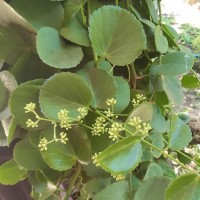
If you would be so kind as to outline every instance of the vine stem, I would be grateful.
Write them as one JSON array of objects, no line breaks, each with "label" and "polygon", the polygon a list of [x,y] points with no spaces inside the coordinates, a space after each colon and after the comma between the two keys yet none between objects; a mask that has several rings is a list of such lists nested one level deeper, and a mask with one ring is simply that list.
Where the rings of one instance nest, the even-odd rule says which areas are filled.
[{"label": "vine stem", "polygon": [[115,0],[115,5],[118,6],[118,0]]},{"label": "vine stem", "polygon": [[70,196],[74,185],[78,177],[80,172],[81,172],[82,165],[80,164],[79,163],[76,169],[76,171],[73,176],[70,184],[66,192],[66,194],[64,198],[62,199],[64,200],[68,200]]},{"label": "vine stem", "polygon": [[[140,138],[139,140],[143,143],[150,147],[159,152],[164,156],[175,162],[180,166],[190,172],[195,173],[196,173],[199,178],[200,178],[200,176],[197,171],[192,170],[184,164],[182,163],[178,160],[164,151],[160,149],[144,139]],[[95,110],[96,113],[102,116],[106,119],[112,123],[114,122],[114,121],[103,114],[97,110]],[[133,133],[131,131],[125,128],[125,131],[131,135],[132,137]]]}]

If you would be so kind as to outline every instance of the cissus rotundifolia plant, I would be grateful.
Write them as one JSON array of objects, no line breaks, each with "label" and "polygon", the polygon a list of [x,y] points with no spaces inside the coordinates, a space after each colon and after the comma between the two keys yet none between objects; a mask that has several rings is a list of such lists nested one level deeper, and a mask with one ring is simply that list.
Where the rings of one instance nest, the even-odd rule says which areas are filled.
[{"label": "cissus rotundifolia plant", "polygon": [[58,0],[12,0],[7,2],[0,0],[0,57],[2,61],[0,67],[0,142],[1,146],[9,146],[14,142],[13,158],[9,160],[0,166],[0,183],[6,185],[13,185],[25,179],[30,183],[32,189],[30,195],[33,200],[66,200],[70,199],[89,200],[173,200],[177,199],[186,200],[195,200],[200,198],[200,164],[199,155],[194,151],[190,151],[191,147],[192,134],[185,118],[174,110],[174,105],[182,104],[184,98],[182,88],[198,88],[200,84],[197,74],[193,71],[194,55],[177,43],[178,35],[172,27],[162,22],[161,0]]}]

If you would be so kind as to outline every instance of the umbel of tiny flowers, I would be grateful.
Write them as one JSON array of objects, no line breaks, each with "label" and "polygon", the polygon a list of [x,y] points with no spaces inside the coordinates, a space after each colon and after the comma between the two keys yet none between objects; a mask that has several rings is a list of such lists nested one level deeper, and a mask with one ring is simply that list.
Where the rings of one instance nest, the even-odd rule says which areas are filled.
[{"label": "umbel of tiny flowers", "polygon": [[70,119],[68,115],[69,112],[65,109],[61,109],[58,113],[58,118],[60,121],[60,127],[62,128],[66,128],[64,129],[69,130],[71,128]]},{"label": "umbel of tiny flowers", "polygon": [[88,113],[87,109],[83,107],[79,107],[78,110],[78,112],[81,114],[78,116],[78,120],[79,120],[85,117]]},{"label": "umbel of tiny flowers", "polygon": [[41,151],[47,150],[47,146],[49,142],[48,142],[46,138],[45,137],[41,139],[38,145],[38,147],[40,148],[40,152]]},{"label": "umbel of tiny flowers", "polygon": [[132,99],[133,107],[137,107],[137,106],[146,100],[146,97],[142,94],[137,94],[133,100]]},{"label": "umbel of tiny flowers", "polygon": [[117,181],[125,179],[125,175],[119,174],[111,174],[111,175],[115,180],[116,178],[116,182]]},{"label": "umbel of tiny flowers", "polygon": [[109,106],[114,106],[116,103],[117,102],[116,99],[112,98],[106,100],[106,104]]},{"label": "umbel of tiny flowers", "polygon": [[24,106],[25,113],[34,112],[35,112],[36,106],[36,104],[31,102],[27,104],[26,104],[25,108]]},{"label": "umbel of tiny flowers", "polygon": [[105,133],[107,130],[106,126],[107,126],[108,123],[107,123],[105,118],[101,116],[100,116],[96,118],[95,122],[92,126],[93,130],[92,131],[92,135],[100,136],[100,135]]},{"label": "umbel of tiny flowers", "polygon": [[114,141],[115,141],[119,140],[120,136],[120,134],[119,133],[124,130],[124,128],[122,124],[117,122],[114,122],[114,124],[113,122],[111,126],[108,130],[109,138],[110,138]]},{"label": "umbel of tiny flowers", "polygon": [[136,131],[136,133],[142,133],[143,135],[147,135],[148,133],[152,128],[153,127],[149,126],[151,125],[145,122],[142,123],[141,119],[138,117],[133,117],[135,118],[131,118],[128,123],[130,125],[134,127],[135,127]]}]

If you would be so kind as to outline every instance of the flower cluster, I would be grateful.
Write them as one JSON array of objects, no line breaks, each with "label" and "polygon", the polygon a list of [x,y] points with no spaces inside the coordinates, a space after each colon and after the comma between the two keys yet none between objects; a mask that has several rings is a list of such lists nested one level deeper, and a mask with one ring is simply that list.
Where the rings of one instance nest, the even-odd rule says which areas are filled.
[{"label": "flower cluster", "polygon": [[60,139],[61,143],[66,144],[67,140],[68,142],[67,134],[63,132],[61,132],[60,135]]},{"label": "flower cluster", "polygon": [[110,175],[117,180],[117,181],[125,179],[125,175],[120,174],[122,175],[112,174]]},{"label": "flower cluster", "polygon": [[107,125],[106,119],[104,117],[100,116],[101,117],[97,117],[94,124],[92,126],[93,130],[92,131],[92,135],[94,135],[99,136],[107,131],[106,125]]},{"label": "flower cluster", "polygon": [[38,127],[38,123],[39,121],[38,120],[35,122],[30,119],[29,118],[26,122],[27,127],[30,128],[28,127],[34,128]]},{"label": "flower cluster", "polygon": [[112,98],[106,100],[106,104],[109,106],[114,106],[116,103],[117,102],[116,99]]},{"label": "flower cluster", "polygon": [[24,106],[25,113],[34,112],[36,108],[36,104],[31,102],[28,104],[26,104],[25,108]]},{"label": "flower cluster", "polygon": [[148,133],[152,128],[153,127],[149,126],[151,125],[145,122],[142,123],[141,119],[139,117],[135,117],[131,119],[130,119],[128,123],[130,125],[134,127],[135,127],[137,133],[142,133],[143,135],[147,135]]},{"label": "flower cluster", "polygon": [[47,149],[48,142],[46,138],[42,138],[39,143],[38,146],[40,149],[40,151],[48,150]]},{"label": "flower cluster", "polygon": [[95,166],[99,166],[99,164],[97,158],[101,153],[101,152],[97,153],[96,153],[92,156],[93,164],[95,164]]},{"label": "flower cluster", "polygon": [[58,118],[60,121],[60,126],[61,128],[65,128],[67,130],[71,128],[70,119],[68,115],[68,111],[65,109],[63,109],[59,111],[58,114]]},{"label": "flower cluster", "polygon": [[141,103],[146,100],[146,97],[142,94],[138,94],[134,97],[137,97],[133,99],[132,102],[133,103],[133,107],[136,107]]},{"label": "flower cluster", "polygon": [[83,107],[82,108],[80,107],[79,106],[78,111],[80,114],[78,117],[78,121],[79,120],[85,117],[88,113],[87,109]]},{"label": "flower cluster", "polygon": [[119,133],[124,130],[123,125],[121,123],[115,122],[114,124],[113,122],[111,126],[108,130],[109,138],[110,138],[114,141],[119,140],[119,135],[120,137]]}]

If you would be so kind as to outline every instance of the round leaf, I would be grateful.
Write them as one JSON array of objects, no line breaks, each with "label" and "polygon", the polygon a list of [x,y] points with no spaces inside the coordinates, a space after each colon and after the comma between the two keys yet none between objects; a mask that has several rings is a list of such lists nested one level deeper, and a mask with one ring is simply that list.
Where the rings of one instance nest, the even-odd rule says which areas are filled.
[{"label": "round leaf", "polygon": [[24,139],[17,143],[14,149],[14,159],[19,165],[24,167],[26,169],[31,170],[35,170],[43,168],[47,165],[45,163],[43,160],[39,150],[36,147],[32,146],[32,145],[28,139]]},{"label": "round leaf", "polygon": [[27,0],[12,0],[11,2],[11,6],[22,16],[29,22],[30,22],[33,27],[37,30],[43,26],[47,26],[52,27],[58,29],[62,24],[62,23],[64,16],[64,10],[62,6],[59,2],[54,2],[43,0],[25,1]]},{"label": "round leaf", "polygon": [[131,200],[129,192],[130,192],[129,190],[128,183],[124,181],[119,181],[121,182],[116,182],[108,186],[97,194],[93,199],[96,200],[112,200],[110,199],[119,200]]},{"label": "round leaf", "polygon": [[70,112],[69,113],[69,117],[76,119],[81,114],[77,111],[79,107],[83,107],[87,108],[90,104],[91,100],[91,92],[89,87],[82,78],[77,75],[73,73],[64,73],[64,72],[55,75],[45,82],[45,84],[41,87],[40,96],[40,104],[42,111],[45,115],[48,118],[52,119],[56,121],[58,120],[57,114],[61,109],[65,109]]},{"label": "round leaf", "polygon": [[87,70],[80,70],[78,73],[79,75],[83,77],[83,79],[87,82],[91,89],[93,98],[92,99],[92,106],[95,108],[104,109],[108,107],[106,103],[106,100],[110,98],[116,98],[117,88],[114,78],[104,70],[102,70],[94,68],[91,68]]},{"label": "round leaf", "polygon": [[165,200],[176,200],[174,199],[183,200],[199,200],[200,198],[200,181],[198,176],[196,175],[198,174],[186,174],[177,178],[169,184],[169,185],[166,191],[166,196]]},{"label": "round leaf", "polygon": [[42,152],[42,156],[46,163],[52,168],[59,171],[64,171],[70,169],[75,163],[77,158],[74,151],[72,147],[69,143],[65,144],[63,144],[59,142],[53,142],[49,144],[47,150]]},{"label": "round leaf", "polygon": [[146,39],[143,28],[140,22],[135,18],[133,14],[126,10],[116,6],[103,6],[92,14],[89,21],[89,36],[94,50],[97,55],[105,58],[114,65],[118,65],[121,66],[126,65],[133,62],[142,52],[145,47],[146,43]]},{"label": "round leaf", "polygon": [[4,163],[4,164],[0,166],[0,183],[6,185],[14,185],[20,181],[26,178],[27,174],[27,171],[19,166],[14,160],[10,160]]},{"label": "round leaf", "polygon": [[136,138],[134,137],[129,137],[116,143],[112,145],[103,151],[96,159],[97,163],[104,169],[109,172],[115,174],[125,174],[136,168],[140,161],[141,161],[142,151],[142,147],[139,141],[134,139]]},{"label": "round leaf", "polygon": [[148,167],[148,168],[145,175],[144,180],[145,180],[152,177],[159,176],[163,176],[163,171],[161,167],[156,163],[151,163]]},{"label": "round leaf", "polygon": [[22,127],[26,129],[34,130],[41,129],[49,125],[50,125],[50,123],[45,121],[40,121],[38,124],[39,126],[35,128],[27,127],[26,122],[29,118],[30,119],[34,121],[38,121],[33,113],[25,113],[24,107],[29,103],[31,102],[36,104],[36,110],[37,114],[41,117],[43,116],[39,108],[38,97],[39,99],[39,91],[40,87],[35,85],[26,85],[24,86],[19,86],[12,94],[9,103],[11,112],[14,116],[18,124]]},{"label": "round leaf", "polygon": [[42,27],[38,32],[36,41],[37,45],[37,50],[38,54],[42,61],[52,67],[59,68],[70,68],[75,67],[79,64],[82,59],[83,55],[82,49],[80,47],[73,45],[68,45],[66,46],[60,37],[58,31],[52,28],[48,27]]},{"label": "round leaf", "polygon": [[[143,182],[141,186],[138,189],[135,194],[134,199],[135,200],[165,200],[164,196],[165,192],[165,191],[167,187],[170,182],[170,179],[166,177],[152,177]],[[177,198],[173,199],[174,200]]]}]

